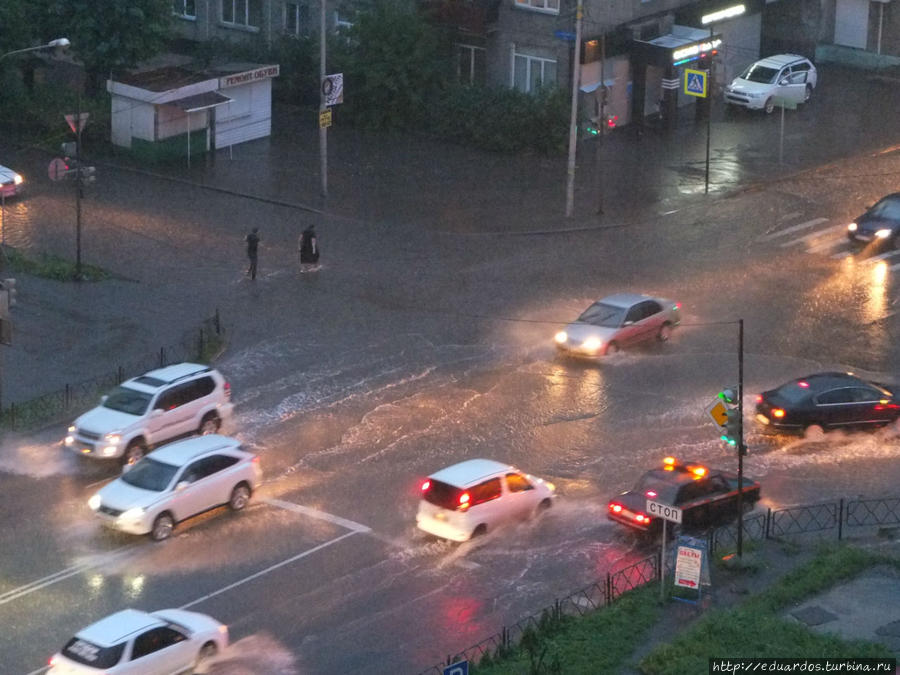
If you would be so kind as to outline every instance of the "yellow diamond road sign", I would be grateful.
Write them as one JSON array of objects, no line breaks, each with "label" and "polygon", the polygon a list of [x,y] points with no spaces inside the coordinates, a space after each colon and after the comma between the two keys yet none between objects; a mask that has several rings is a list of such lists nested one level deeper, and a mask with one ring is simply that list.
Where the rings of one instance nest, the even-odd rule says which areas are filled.
[{"label": "yellow diamond road sign", "polygon": [[715,400],[706,410],[715,423],[721,427],[724,427],[727,421],[727,414],[728,408],[721,400]]},{"label": "yellow diamond road sign", "polygon": [[684,84],[684,94],[700,97],[707,97],[708,77],[708,71],[704,70],[699,70],[685,69]]},{"label": "yellow diamond road sign", "polygon": [[322,128],[330,127],[332,124],[332,113],[331,109],[328,109],[320,111],[319,116],[319,127]]}]

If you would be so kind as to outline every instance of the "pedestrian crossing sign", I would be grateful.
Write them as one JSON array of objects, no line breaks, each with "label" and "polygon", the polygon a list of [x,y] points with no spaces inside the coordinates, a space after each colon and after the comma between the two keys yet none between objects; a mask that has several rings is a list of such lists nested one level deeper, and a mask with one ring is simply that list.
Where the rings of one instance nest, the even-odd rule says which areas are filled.
[{"label": "pedestrian crossing sign", "polygon": [[684,94],[700,97],[707,97],[708,77],[708,71],[704,70],[699,70],[685,69],[684,90]]}]

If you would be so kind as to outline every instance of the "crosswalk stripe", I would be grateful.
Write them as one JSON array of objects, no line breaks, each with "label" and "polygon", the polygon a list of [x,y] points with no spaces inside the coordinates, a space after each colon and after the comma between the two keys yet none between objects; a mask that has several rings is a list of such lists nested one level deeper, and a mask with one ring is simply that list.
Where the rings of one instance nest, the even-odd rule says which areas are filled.
[{"label": "crosswalk stripe", "polygon": [[863,261],[864,264],[874,264],[874,263],[885,259],[897,255],[900,251],[889,251],[879,255],[870,257]]},{"label": "crosswalk stripe", "polygon": [[805,242],[831,232],[834,232],[846,228],[845,224],[840,224],[817,231],[780,244],[781,247],[785,247],[800,243]]},{"label": "crosswalk stripe", "polygon": [[832,255],[831,258],[835,260],[839,260],[847,257],[852,255],[854,251],[846,250]]},{"label": "crosswalk stripe", "polygon": [[812,244],[807,248],[807,252],[818,252],[823,251],[826,249],[846,245],[848,241],[843,237],[836,238],[831,238],[824,241]]},{"label": "crosswalk stripe", "polygon": [[791,233],[812,227],[828,220],[827,218],[816,218],[778,231],[767,235],[761,238],[762,241],[769,241]]}]

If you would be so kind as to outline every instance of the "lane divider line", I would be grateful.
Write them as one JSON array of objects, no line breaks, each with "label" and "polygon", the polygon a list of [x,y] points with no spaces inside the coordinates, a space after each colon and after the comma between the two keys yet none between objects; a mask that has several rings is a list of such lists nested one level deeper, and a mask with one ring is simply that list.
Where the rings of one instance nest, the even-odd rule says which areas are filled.
[{"label": "lane divider line", "polygon": [[278,499],[273,498],[259,499],[258,501],[283,509],[299,513],[314,518],[327,521],[340,526],[351,531],[361,533],[368,533],[372,531],[369,527],[344,518],[308,507]]},{"label": "lane divider line", "polygon": [[226,586],[203,596],[179,607],[179,609],[186,609],[226,592],[278,569],[317,552],[342,540],[360,533],[359,531],[351,530],[338,537],[323,543],[280,562],[274,564],[266,568]]}]

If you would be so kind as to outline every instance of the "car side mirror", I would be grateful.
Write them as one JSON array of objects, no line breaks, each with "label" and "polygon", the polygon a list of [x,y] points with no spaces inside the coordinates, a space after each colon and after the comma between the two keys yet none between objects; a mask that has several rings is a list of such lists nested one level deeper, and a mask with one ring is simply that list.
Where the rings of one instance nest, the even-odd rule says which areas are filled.
[{"label": "car side mirror", "polygon": [[105,403],[108,399],[109,398],[108,395],[102,395],[100,400],[101,404]]},{"label": "car side mirror", "polygon": [[633,320],[626,320],[625,322],[624,320],[623,326],[627,326],[635,324]]},{"label": "car side mirror", "polygon": [[779,81],[779,85],[783,85],[782,86],[790,84],[789,83],[789,79],[787,78],[783,78],[783,79]]},{"label": "car side mirror", "polygon": [[187,481],[181,481],[175,485],[175,492],[179,492],[183,490],[188,487],[190,483]]},{"label": "car side mirror", "polygon": [[156,408],[151,412],[150,416],[153,417],[157,417],[162,415],[164,411],[160,408]]}]

